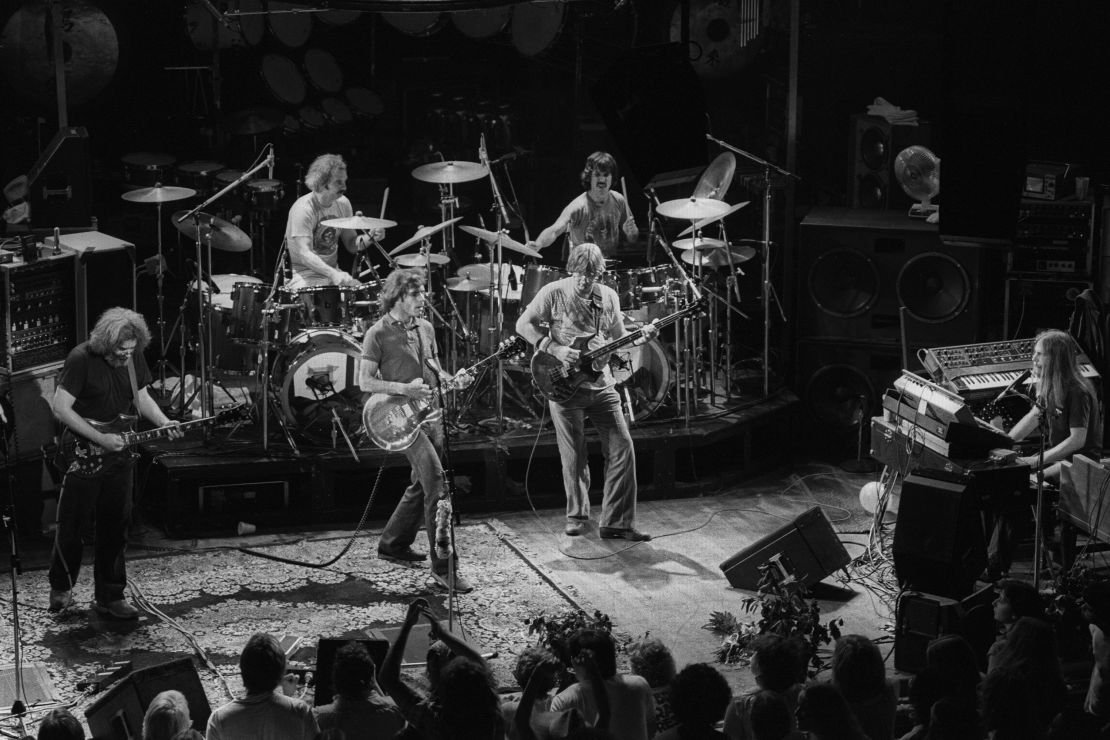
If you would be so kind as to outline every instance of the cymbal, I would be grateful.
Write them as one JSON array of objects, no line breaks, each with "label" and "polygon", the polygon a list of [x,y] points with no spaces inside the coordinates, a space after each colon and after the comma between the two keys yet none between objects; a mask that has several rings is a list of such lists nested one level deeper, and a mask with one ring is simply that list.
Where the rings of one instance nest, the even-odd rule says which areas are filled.
[{"label": "cymbal", "polygon": [[397,225],[397,222],[387,219],[373,218],[360,215],[354,216],[328,219],[321,222],[321,225],[335,228],[369,230],[390,228]]},{"label": "cymbal", "polygon": [[[197,214],[199,221],[199,235],[202,242],[209,243],[213,249],[229,252],[245,252],[251,249],[251,241],[249,236],[235,225],[223,219],[204,212]],[[197,230],[192,217],[183,221],[179,221],[188,211],[183,209],[173,214],[172,222],[177,230],[192,240],[197,240]]]},{"label": "cymbal", "polygon": [[442,184],[473,181],[488,176],[488,170],[484,165],[476,163],[463,161],[461,162],[435,162],[419,166],[412,171],[412,175],[415,179],[425,182]]},{"label": "cymbal", "polygon": [[499,234],[495,232],[472,226],[464,225],[459,228],[465,232],[479,238],[488,243],[494,244],[500,241],[502,247],[524,254],[531,257],[539,258],[543,256],[538,251],[515,240],[503,232]]},{"label": "cymbal", "polygon": [[491,286],[490,282],[468,277],[455,277],[447,279],[447,289],[462,292],[470,292],[486,290]]},{"label": "cymbal", "polygon": [[157,185],[153,187],[137,189],[123,193],[121,198],[127,201],[139,203],[160,203],[177,201],[195,196],[196,190],[189,188]]},{"label": "cymbal", "polygon": [[256,107],[235,112],[228,117],[226,125],[228,132],[234,135],[253,135],[268,132],[282,125],[284,121],[284,114],[277,109],[265,107]]},{"label": "cymbal", "polygon": [[690,237],[692,238],[680,239],[672,242],[671,246],[676,249],[686,250],[693,249],[709,249],[722,248],[727,246],[727,242],[717,239],[702,237]]},{"label": "cymbal", "polygon": [[[691,250],[683,252],[680,256],[682,260],[690,264],[713,268],[728,267],[729,263],[728,252],[724,249],[717,249],[705,251]],[[731,247],[732,263],[736,264],[744,262],[755,256],[756,252],[754,248],[746,246]]]},{"label": "cymbal", "polygon": [[450,263],[450,259],[446,255],[437,253],[424,255],[420,253],[401,255],[396,258],[396,263],[404,267],[424,267],[430,264],[438,265]]},{"label": "cymbal", "polygon": [[680,237],[691,233],[726,217],[749,205],[750,201],[743,201],[730,207],[724,212],[718,215],[707,217],[696,222],[689,227],[678,234]]},{"label": "cymbal", "polygon": [[417,243],[456,222],[462,219],[461,215],[436,225],[419,228],[412,237],[406,240],[389,252],[390,257],[397,254],[413,244]]},{"label": "cymbal", "polygon": [[702,174],[693,193],[693,198],[702,198],[723,200],[731,184],[736,168],[736,158],[731,152],[721,152],[710,164]]},{"label": "cymbal", "polygon": [[656,213],[666,217],[680,219],[686,219],[694,221],[722,215],[729,210],[729,205],[722,201],[703,198],[689,198],[672,200],[661,203],[656,207]]}]

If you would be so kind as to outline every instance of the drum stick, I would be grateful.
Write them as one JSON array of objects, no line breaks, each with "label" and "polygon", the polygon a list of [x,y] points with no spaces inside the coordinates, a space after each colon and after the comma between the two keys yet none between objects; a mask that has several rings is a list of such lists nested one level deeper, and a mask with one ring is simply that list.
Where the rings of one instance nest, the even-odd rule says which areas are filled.
[{"label": "drum stick", "polygon": [[386,187],[383,194],[383,198],[379,217],[383,219],[385,218],[386,209],[390,190],[389,191],[389,187]]},{"label": "drum stick", "polygon": [[620,180],[621,186],[621,193],[627,197],[627,192],[626,188],[625,177],[621,176]]}]

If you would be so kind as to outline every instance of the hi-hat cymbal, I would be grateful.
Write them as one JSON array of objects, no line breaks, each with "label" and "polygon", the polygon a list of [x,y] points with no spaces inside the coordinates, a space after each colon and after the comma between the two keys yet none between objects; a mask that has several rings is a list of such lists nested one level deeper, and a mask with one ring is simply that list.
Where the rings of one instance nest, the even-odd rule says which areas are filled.
[{"label": "hi-hat cymbal", "polygon": [[538,251],[515,240],[503,232],[499,234],[495,232],[472,226],[464,225],[459,228],[465,232],[479,238],[488,243],[495,244],[500,240],[501,247],[524,254],[531,257],[539,258],[543,256]]},{"label": "hi-hat cymbal", "polygon": [[736,158],[731,152],[721,152],[710,164],[702,174],[693,193],[694,198],[716,199],[723,200],[731,184],[736,168]]},{"label": "hi-hat cymbal", "polygon": [[447,288],[450,290],[464,292],[472,292],[486,290],[492,286],[490,282],[465,276],[461,277],[452,277],[447,280]]},{"label": "hi-hat cymbal", "polygon": [[472,181],[488,176],[488,170],[484,165],[471,162],[462,161],[460,162],[436,162],[419,166],[412,171],[412,175],[415,179],[425,182],[443,184]]},{"label": "hi-hat cymbal", "polygon": [[703,198],[689,198],[672,200],[661,203],[656,207],[656,213],[666,217],[680,219],[686,219],[694,221],[722,215],[729,210],[729,205],[722,201]]},{"label": "hi-hat cymbal", "polygon": [[438,265],[446,264],[451,261],[446,255],[435,253],[426,255],[418,253],[397,256],[395,262],[402,267],[424,267],[429,264]]},{"label": "hi-hat cymbal", "polygon": [[678,234],[678,236],[685,236],[695,231],[703,228],[736,212],[750,204],[750,201],[743,201],[730,207],[724,212],[718,215],[709,216],[696,222],[689,227]]},{"label": "hi-hat cymbal", "polygon": [[387,219],[376,218],[359,215],[354,216],[328,219],[321,222],[321,225],[335,228],[348,229],[369,230],[390,228],[397,225],[397,222]]},{"label": "hi-hat cymbal", "polygon": [[412,237],[406,240],[389,252],[390,257],[395,255],[412,245],[417,243],[428,237],[437,233],[448,226],[462,219],[461,215],[433,226],[422,227],[417,230]]},{"label": "hi-hat cymbal", "polygon": [[127,201],[139,203],[160,203],[177,201],[195,196],[197,192],[190,188],[157,185],[152,187],[133,190],[123,193],[121,198]]},{"label": "hi-hat cymbal", "polygon": [[201,242],[210,243],[212,249],[229,252],[245,252],[251,249],[251,241],[249,236],[235,225],[225,220],[207,213],[201,212],[196,214],[199,220],[199,230],[192,217],[179,221],[189,211],[183,210],[173,214],[172,222],[178,231],[195,241],[199,235]]},{"label": "hi-hat cymbal", "polygon": [[[689,250],[680,254],[681,259],[689,264],[712,268],[725,267],[729,266],[729,254],[725,249],[707,250],[708,251]],[[754,248],[746,246],[731,247],[731,262],[735,265],[751,259],[757,253]]]},{"label": "hi-hat cymbal", "polygon": [[684,250],[695,249],[709,249],[722,248],[727,246],[727,242],[717,239],[702,237],[690,237],[692,238],[680,239],[672,242],[671,246],[676,249]]},{"label": "hi-hat cymbal", "polygon": [[229,133],[233,135],[253,135],[268,132],[282,125],[284,121],[284,114],[277,109],[265,107],[256,107],[235,112],[228,117],[226,127]]}]

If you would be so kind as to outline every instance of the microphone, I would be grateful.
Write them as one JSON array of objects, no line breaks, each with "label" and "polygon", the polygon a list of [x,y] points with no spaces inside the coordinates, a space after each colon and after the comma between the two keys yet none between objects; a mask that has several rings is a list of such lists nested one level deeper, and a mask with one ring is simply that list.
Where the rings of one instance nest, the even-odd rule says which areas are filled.
[{"label": "microphone", "polygon": [[480,133],[479,154],[480,162],[484,164],[489,165],[487,149],[486,148],[486,142],[484,133]]},{"label": "microphone", "polygon": [[[221,291],[218,285],[212,280],[211,275],[202,269],[200,270],[201,278],[207,285],[212,293],[220,293]],[[185,262],[193,273],[197,273],[197,263],[193,260],[186,257]]]},{"label": "microphone", "polygon": [[228,30],[234,31],[235,29],[229,19],[217,8],[208,0],[201,0],[202,4],[209,13],[222,25]]},{"label": "microphone", "polygon": [[595,292],[591,292],[590,301],[590,305],[592,309],[596,312],[600,312],[603,308],[600,296]]},{"label": "microphone", "polygon": [[508,284],[511,290],[518,290],[520,286],[511,262],[507,262],[506,265],[508,269]]},{"label": "microphone", "polygon": [[437,504],[437,509],[435,519],[435,545],[436,557],[442,560],[447,560],[450,556],[450,552],[449,523],[452,512],[450,500],[446,498],[440,498]]},{"label": "microphone", "polygon": [[1025,382],[1032,374],[1032,369],[1027,369],[1011,382],[994,400],[994,402],[998,402],[1014,391],[1015,388]]},{"label": "microphone", "polygon": [[273,179],[275,160],[274,144],[273,146],[272,142],[269,146],[269,154],[267,159],[268,175],[268,179]]}]

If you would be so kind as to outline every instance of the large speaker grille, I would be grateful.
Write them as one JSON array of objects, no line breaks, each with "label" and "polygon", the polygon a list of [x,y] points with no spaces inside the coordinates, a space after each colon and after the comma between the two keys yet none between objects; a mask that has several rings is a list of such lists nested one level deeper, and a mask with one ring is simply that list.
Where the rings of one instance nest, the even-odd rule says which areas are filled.
[{"label": "large speaker grille", "polygon": [[850,318],[864,314],[873,306],[878,298],[880,285],[879,272],[874,262],[864,253],[855,249],[841,248],[831,250],[819,256],[811,265],[808,276],[809,293],[815,304],[826,313],[843,318]]},{"label": "large speaker grille", "polygon": [[971,282],[964,267],[952,257],[937,251],[913,256],[901,269],[896,285],[899,301],[913,318],[926,323],[941,323],[949,321],[960,315],[967,306],[971,292]]},{"label": "large speaker grille", "polygon": [[870,379],[857,367],[845,364],[833,364],[822,367],[813,374],[806,386],[804,397],[818,423],[840,430],[854,429],[867,414],[876,396],[876,390]]}]

